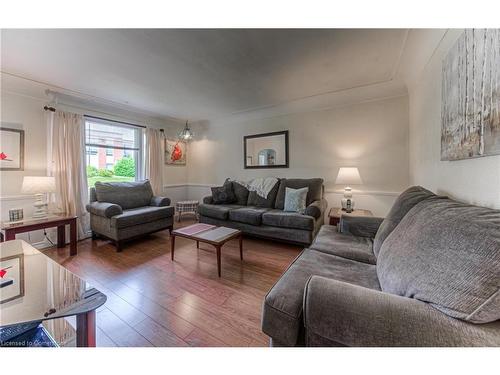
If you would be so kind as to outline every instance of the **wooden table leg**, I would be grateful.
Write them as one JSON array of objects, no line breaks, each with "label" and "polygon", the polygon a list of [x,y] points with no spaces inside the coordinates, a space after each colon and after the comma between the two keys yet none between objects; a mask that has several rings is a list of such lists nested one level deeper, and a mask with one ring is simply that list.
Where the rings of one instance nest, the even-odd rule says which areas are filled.
[{"label": "wooden table leg", "polygon": [[240,234],[239,239],[240,258],[240,260],[243,260],[243,238],[242,234]]},{"label": "wooden table leg", "polygon": [[16,236],[15,231],[10,230],[6,229],[5,232],[5,241],[14,240],[15,240]]},{"label": "wooden table leg", "polygon": [[77,315],[77,324],[76,333],[77,347],[96,347],[96,315],[95,310],[89,312]]},{"label": "wooden table leg", "polygon": [[216,246],[217,260],[218,276],[221,277],[221,246],[219,245],[220,246]]},{"label": "wooden table leg", "polygon": [[70,255],[72,256],[77,255],[77,225],[76,218],[75,218],[70,221]]},{"label": "wooden table leg", "polygon": [[175,241],[175,234],[171,234],[171,260],[174,261],[174,257]]},{"label": "wooden table leg", "polygon": [[59,225],[61,226],[57,226],[57,247],[60,248],[64,247],[65,245],[65,225]]}]

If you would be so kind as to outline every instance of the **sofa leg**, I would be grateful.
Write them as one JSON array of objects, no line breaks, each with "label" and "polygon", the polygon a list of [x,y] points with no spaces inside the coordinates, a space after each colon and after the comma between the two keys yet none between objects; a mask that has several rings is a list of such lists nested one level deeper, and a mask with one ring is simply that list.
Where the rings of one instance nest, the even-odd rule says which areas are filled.
[{"label": "sofa leg", "polygon": [[97,240],[98,238],[97,233],[93,231],[91,232],[92,234],[92,238],[91,236],[92,240]]},{"label": "sofa leg", "polygon": [[122,245],[123,247],[123,243],[120,241],[115,241],[116,250],[117,252],[121,252],[123,250]]},{"label": "sofa leg", "polygon": [[169,235],[171,235],[173,230],[173,225],[169,227],[168,226]]}]

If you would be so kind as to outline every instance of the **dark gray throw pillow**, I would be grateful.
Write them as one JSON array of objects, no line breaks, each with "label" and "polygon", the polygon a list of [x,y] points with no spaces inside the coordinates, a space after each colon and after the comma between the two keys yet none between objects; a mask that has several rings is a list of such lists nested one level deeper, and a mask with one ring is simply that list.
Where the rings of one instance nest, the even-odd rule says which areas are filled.
[{"label": "dark gray throw pillow", "polygon": [[229,181],[227,179],[223,186],[219,187],[211,187],[213,204],[227,204],[232,203],[236,201],[236,197],[232,189],[232,183]]}]

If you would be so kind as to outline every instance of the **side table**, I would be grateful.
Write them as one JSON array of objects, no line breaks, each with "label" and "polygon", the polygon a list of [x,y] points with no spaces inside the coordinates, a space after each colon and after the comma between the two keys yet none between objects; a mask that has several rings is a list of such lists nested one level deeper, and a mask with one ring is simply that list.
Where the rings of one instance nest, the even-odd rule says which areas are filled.
[{"label": "side table", "polygon": [[57,247],[60,248],[65,247],[66,242],[65,239],[65,226],[70,225],[70,255],[77,255],[77,226],[76,224],[77,216],[53,215],[44,218],[37,219],[33,218],[28,218],[18,222],[2,222],[0,229],[5,232],[5,241],[15,240],[17,234],[48,228],[57,227]]},{"label": "side table", "polygon": [[195,214],[197,216],[197,212],[199,203],[197,200],[192,200],[190,201],[180,201],[176,202],[175,207],[175,209],[178,214],[178,222],[182,221],[181,220],[181,214],[186,212],[190,212]]},{"label": "side table", "polygon": [[373,216],[372,212],[370,210],[358,209],[353,210],[351,213],[347,213],[347,212],[338,207],[334,207],[330,209],[329,216],[329,224],[332,225],[338,225],[342,216],[344,215],[347,216]]}]

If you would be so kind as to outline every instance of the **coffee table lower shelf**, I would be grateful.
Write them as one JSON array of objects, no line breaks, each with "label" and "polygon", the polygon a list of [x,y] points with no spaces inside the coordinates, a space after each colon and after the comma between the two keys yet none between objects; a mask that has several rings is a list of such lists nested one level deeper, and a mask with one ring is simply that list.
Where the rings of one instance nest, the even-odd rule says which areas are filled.
[{"label": "coffee table lower shelf", "polygon": [[[171,236],[171,260],[174,261],[175,243],[176,236],[190,239],[196,241],[198,249],[200,242],[209,244],[215,247],[216,251],[217,261],[218,276],[221,277],[221,249],[224,244],[229,241],[238,238],[239,240],[240,260],[243,260],[243,249],[242,232],[239,230],[223,227],[218,227],[212,226],[212,228],[193,234],[187,234],[186,231],[193,227],[199,226],[201,224],[193,224],[193,225],[175,230],[172,231]],[[217,235],[217,230],[224,232],[228,232],[218,237]]]}]

